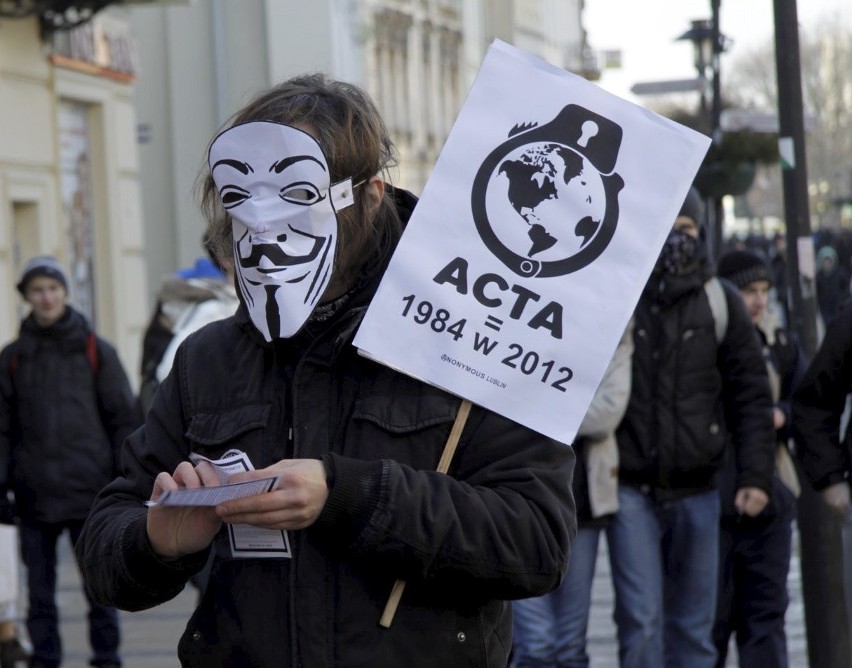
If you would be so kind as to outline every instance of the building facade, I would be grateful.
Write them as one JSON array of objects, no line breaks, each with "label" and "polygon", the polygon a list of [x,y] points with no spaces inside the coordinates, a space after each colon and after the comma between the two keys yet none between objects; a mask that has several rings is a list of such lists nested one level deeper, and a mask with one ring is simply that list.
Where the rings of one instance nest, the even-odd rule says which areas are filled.
[{"label": "building facade", "polygon": [[497,37],[572,71],[583,72],[587,47],[582,22],[583,0],[262,0],[170,0],[112,3],[87,0],[88,5],[109,6],[73,30],[46,30],[36,17],[0,17],[0,277],[6,289],[0,291],[0,342],[11,340],[25,311],[13,287],[24,261],[35,254],[55,254],[68,269],[71,299],[117,347],[129,373],[138,371],[142,336],[162,280],[202,255],[203,223],[196,203],[195,188],[209,139],[224,122],[258,90],[301,72],[319,71],[363,85],[377,101],[399,149],[399,162],[391,181],[420,194],[489,45]]},{"label": "building facade", "polygon": [[26,311],[14,288],[25,260],[40,254],[55,254],[67,270],[71,302],[91,319],[98,331],[114,343],[130,373],[137,369],[142,334],[148,315],[147,275],[133,93],[135,59],[125,12],[109,10],[74,31],[46,32],[37,17],[10,18],[0,15],[0,286],[0,341],[4,344],[16,336],[19,319]]},{"label": "building facade", "polygon": [[135,104],[140,124],[141,183],[144,196],[150,294],[155,294],[161,281],[178,267],[190,265],[201,253],[202,223],[193,191],[208,142],[217,129],[258,90],[302,72],[320,71],[364,86],[376,100],[399,150],[399,165],[391,176],[394,183],[420,194],[489,45],[497,37],[536,54],[557,65],[576,72],[585,72],[587,45],[582,23],[583,0],[315,0],[309,3],[298,0],[209,0],[171,5],[137,5],[131,12],[132,30],[138,44],[140,70],[135,87]]}]

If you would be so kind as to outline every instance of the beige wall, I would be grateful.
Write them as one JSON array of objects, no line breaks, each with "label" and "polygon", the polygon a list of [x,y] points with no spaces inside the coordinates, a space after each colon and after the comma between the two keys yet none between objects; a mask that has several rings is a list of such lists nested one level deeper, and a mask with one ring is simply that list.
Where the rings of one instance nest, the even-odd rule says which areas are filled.
[{"label": "beige wall", "polygon": [[60,99],[85,104],[89,127],[92,173],[92,207],[95,266],[95,306],[98,331],[114,343],[135,385],[143,332],[148,316],[147,285],[135,129],[135,116],[131,102],[132,85],[100,76],[52,65],[40,40],[36,19],[0,21],[0,286],[0,341],[4,344],[16,336],[19,317],[25,312],[14,287],[22,264],[35,254],[55,254],[68,270],[69,242],[61,197],[57,122]]},{"label": "beige wall", "polygon": [[[179,268],[189,266],[203,253],[201,241],[205,225],[194,195],[195,180],[203,163],[206,145],[221,124],[259,89],[268,85],[265,15],[263,0],[206,0],[187,4],[149,3],[134,6],[127,12],[140,59],[139,75],[134,85],[134,105],[139,123],[146,129],[146,140],[139,147],[144,208],[148,271],[149,303],[152,309],[156,293],[164,280]],[[291,4],[291,10],[297,13],[302,10]]]}]

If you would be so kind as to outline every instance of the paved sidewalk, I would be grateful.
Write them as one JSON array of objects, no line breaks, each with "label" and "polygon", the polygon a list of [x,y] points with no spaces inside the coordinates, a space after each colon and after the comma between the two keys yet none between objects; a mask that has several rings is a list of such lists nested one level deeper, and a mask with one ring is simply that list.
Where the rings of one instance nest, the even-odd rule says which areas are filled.
[{"label": "paved sidewalk", "polygon": [[[194,607],[196,591],[189,585],[177,598],[152,610],[134,613],[121,612],[123,639],[122,653],[125,668],[174,668],[179,665],[176,656],[177,642]],[[61,630],[65,651],[65,668],[85,668],[89,658],[86,621],[86,604],[80,588],[79,577],[67,538],[62,539],[57,600],[61,617]],[[593,603],[589,629],[589,648],[592,668],[616,668],[618,664],[614,625],[612,621],[612,591],[605,543],[603,539],[599,555],[597,572],[593,588]],[[791,667],[802,668],[808,665],[807,658],[797,543],[795,543],[788,587],[791,600],[787,617],[787,633]],[[727,665],[731,668],[737,666],[735,658],[730,658]],[[22,616],[25,611],[25,603],[22,599],[19,612]]]},{"label": "paved sidewalk", "polygon": [[[122,654],[124,668],[175,668],[179,666],[176,651],[178,640],[195,605],[196,591],[189,585],[177,598],[153,609],[135,613],[121,612],[122,632]],[[79,575],[66,533],[60,543],[60,566],[58,575],[57,604],[59,609],[64,653],[63,668],[87,668],[90,656],[87,632],[87,606],[81,588]],[[20,616],[25,616],[26,602],[22,599],[18,611]]]}]

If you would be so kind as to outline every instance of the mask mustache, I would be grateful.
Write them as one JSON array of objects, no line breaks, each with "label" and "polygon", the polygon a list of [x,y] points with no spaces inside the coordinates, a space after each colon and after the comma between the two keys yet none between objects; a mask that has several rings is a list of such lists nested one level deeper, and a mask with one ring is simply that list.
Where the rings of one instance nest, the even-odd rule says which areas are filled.
[{"label": "mask mustache", "polygon": [[315,238],[314,245],[310,252],[306,255],[298,256],[289,255],[277,244],[251,244],[251,251],[248,256],[238,255],[238,260],[241,267],[245,269],[254,269],[260,266],[261,261],[265,258],[276,267],[285,267],[307,263],[315,259],[326,240],[325,238]]}]

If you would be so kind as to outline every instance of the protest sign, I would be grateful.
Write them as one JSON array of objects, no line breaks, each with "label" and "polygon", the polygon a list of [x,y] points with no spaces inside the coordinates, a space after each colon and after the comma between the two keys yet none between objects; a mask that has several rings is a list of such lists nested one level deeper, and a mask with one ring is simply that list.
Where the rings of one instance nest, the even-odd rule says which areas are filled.
[{"label": "protest sign", "polygon": [[571,443],[708,147],[708,138],[610,94],[583,79],[498,41],[489,51],[354,341],[363,354],[496,412],[564,443]]}]

